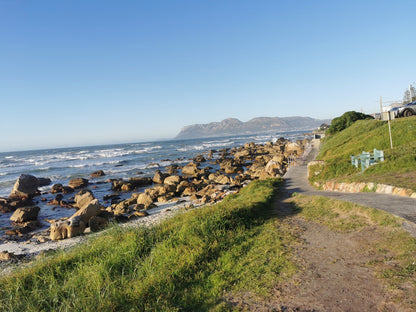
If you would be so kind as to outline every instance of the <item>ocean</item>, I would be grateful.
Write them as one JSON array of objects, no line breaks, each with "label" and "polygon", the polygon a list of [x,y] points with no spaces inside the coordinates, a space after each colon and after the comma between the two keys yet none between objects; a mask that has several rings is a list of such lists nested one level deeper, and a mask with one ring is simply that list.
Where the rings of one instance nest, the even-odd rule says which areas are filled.
[{"label": "ocean", "polygon": [[[299,132],[277,133],[273,135],[255,135],[197,139],[148,142],[111,145],[91,146],[0,153],[0,197],[8,197],[17,178],[22,174],[28,174],[44,178],[49,178],[53,181],[49,186],[41,187],[42,196],[36,198],[36,204],[41,208],[39,219],[45,227],[49,224],[43,219],[54,219],[72,215],[75,210],[66,208],[49,206],[45,203],[56,196],[48,192],[53,184],[68,185],[69,180],[80,177],[90,180],[90,186],[95,196],[103,204],[103,196],[114,193],[111,190],[111,183],[105,183],[109,179],[127,179],[131,177],[153,176],[156,170],[162,170],[171,164],[184,165],[197,155],[212,150],[241,146],[248,142],[254,142],[260,144],[276,140],[281,137],[291,140],[304,139],[307,131]],[[0,214],[0,237],[4,230],[10,229],[11,225],[9,220],[11,213]],[[91,179],[91,173],[98,170],[103,170],[106,175],[102,177]],[[119,194],[122,199],[130,197],[131,194]],[[66,195],[64,199],[72,197],[77,193]],[[40,201],[41,197],[46,201]]]}]

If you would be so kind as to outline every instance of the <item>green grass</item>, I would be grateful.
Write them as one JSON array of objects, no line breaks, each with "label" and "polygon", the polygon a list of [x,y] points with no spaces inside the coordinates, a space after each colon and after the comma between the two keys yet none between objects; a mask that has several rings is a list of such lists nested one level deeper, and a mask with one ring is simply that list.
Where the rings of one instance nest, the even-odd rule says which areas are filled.
[{"label": "green grass", "polygon": [[[397,119],[391,122],[392,136],[394,148],[390,149],[390,144],[388,126],[387,122],[374,120],[361,120],[356,122],[348,128],[324,140],[323,144],[317,159],[324,160],[326,165],[322,168],[319,168],[320,174],[310,177],[311,182],[324,182],[329,180],[333,180],[345,182],[369,182],[382,183],[410,189],[416,192],[416,116],[413,117]],[[359,154],[363,151],[372,152],[374,148],[384,151],[385,161],[370,167],[361,174],[361,168],[358,169],[351,165],[350,156]],[[313,169],[318,172],[318,167]]]},{"label": "green grass", "polygon": [[268,291],[283,276],[289,275],[295,270],[286,247],[294,237],[279,226],[279,218],[272,218],[271,203],[281,183],[280,178],[253,182],[236,195],[229,196],[219,204],[187,212],[150,229],[123,229],[116,227],[76,248],[40,259],[30,266],[1,279],[0,296],[0,311],[185,311],[230,310],[229,306],[222,301],[223,294],[246,290],[264,298],[268,296]]}]

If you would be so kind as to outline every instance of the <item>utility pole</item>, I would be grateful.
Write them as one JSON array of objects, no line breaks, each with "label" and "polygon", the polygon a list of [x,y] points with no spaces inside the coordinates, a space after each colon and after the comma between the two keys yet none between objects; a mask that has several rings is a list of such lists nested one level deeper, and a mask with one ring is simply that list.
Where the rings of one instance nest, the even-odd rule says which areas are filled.
[{"label": "utility pole", "polygon": [[[391,124],[390,122],[391,118],[390,111],[387,111],[386,114],[387,114],[388,126],[389,130],[389,134],[391,149],[393,149],[392,135],[391,128]],[[380,96],[380,106],[381,114],[383,117],[382,106],[382,96]],[[383,118],[382,119],[383,121]]]},{"label": "utility pole", "polygon": [[382,96],[380,96],[380,114],[381,118],[379,119],[383,120],[383,116],[382,103]]}]

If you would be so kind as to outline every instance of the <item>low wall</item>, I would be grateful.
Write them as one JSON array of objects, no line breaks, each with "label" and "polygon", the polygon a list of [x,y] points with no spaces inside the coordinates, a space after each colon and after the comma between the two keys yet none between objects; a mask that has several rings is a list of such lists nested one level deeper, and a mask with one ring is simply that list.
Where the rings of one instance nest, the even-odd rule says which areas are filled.
[{"label": "low wall", "polygon": [[403,196],[407,197],[416,198],[416,192],[412,191],[413,190],[393,186],[384,184],[378,184],[370,182],[366,183],[362,182],[347,183],[330,181],[322,184],[317,182],[313,183],[317,187],[327,191],[335,191],[351,193],[362,192],[373,192],[386,194]]}]

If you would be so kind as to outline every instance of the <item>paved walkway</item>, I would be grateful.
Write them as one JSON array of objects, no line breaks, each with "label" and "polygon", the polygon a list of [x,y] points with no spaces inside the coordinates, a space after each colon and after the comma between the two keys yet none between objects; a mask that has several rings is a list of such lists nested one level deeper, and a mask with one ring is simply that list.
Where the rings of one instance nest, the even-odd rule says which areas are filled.
[{"label": "paved walkway", "polygon": [[416,199],[394,195],[381,194],[377,193],[350,193],[327,191],[320,191],[313,188],[307,181],[307,163],[315,158],[319,149],[319,141],[313,141],[311,150],[306,158],[298,163],[297,166],[292,166],[285,175],[285,195],[288,196],[295,192],[306,195],[315,195],[327,197],[355,203],[365,206],[380,209],[403,218],[408,221],[403,223],[403,227],[413,235],[416,237]]}]

